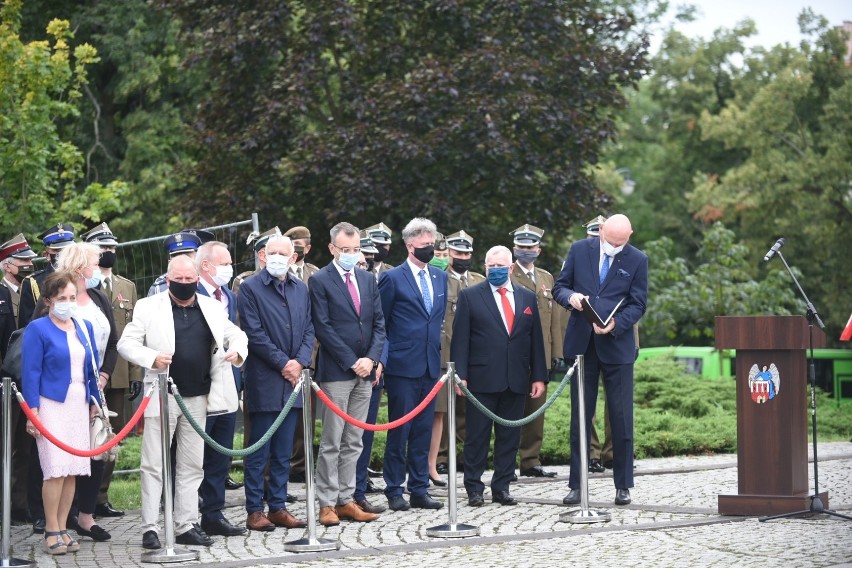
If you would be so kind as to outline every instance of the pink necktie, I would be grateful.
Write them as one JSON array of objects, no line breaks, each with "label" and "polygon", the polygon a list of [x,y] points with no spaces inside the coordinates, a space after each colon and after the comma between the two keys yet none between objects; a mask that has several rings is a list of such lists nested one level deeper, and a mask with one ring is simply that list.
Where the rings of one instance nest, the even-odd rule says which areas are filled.
[{"label": "pink necktie", "polygon": [[354,305],[357,314],[360,315],[360,300],[357,292],[354,285],[351,280],[349,271],[344,274],[346,285]]}]

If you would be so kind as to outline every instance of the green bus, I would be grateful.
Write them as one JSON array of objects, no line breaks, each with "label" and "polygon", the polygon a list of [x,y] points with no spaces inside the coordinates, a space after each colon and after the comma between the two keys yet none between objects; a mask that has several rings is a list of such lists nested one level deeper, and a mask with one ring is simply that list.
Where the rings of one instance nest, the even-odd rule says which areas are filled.
[{"label": "green bus", "polygon": [[[640,348],[637,361],[663,356],[669,356],[684,364],[689,373],[696,374],[709,379],[730,378],[734,377],[736,350],[718,350],[712,347],[684,346],[671,346],[667,347],[658,347]],[[834,396],[838,403],[843,399],[852,400],[852,350],[836,349],[814,349],[814,355],[817,387]]]}]

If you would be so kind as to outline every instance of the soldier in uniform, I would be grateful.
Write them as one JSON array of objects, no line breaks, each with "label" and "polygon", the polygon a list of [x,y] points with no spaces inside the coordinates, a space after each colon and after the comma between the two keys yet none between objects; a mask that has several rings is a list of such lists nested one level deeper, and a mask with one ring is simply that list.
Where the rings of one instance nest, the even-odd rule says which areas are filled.
[{"label": "soldier in uniform", "polygon": [[[164,246],[168,254],[170,259],[180,255],[187,255],[194,260],[198,248],[204,243],[215,240],[215,235],[210,231],[198,229],[185,229],[168,237],[164,241]],[[155,279],[146,296],[150,297],[167,289],[166,275],[164,274]]]},{"label": "soldier in uniform", "polygon": [[365,230],[360,230],[360,240],[361,254],[364,259],[364,269],[371,272],[375,263],[375,256],[378,252],[378,250],[370,237]]},{"label": "soldier in uniform", "polygon": [[[244,281],[258,272],[266,266],[266,257],[265,246],[270,237],[274,235],[281,236],[280,227],[276,226],[258,235],[253,232],[249,237],[246,243],[248,245],[252,245],[255,252],[256,264],[257,268],[243,272],[236,276],[231,285],[231,289],[235,296],[238,294],[239,287]],[[248,438],[248,434],[246,434],[246,441]]]},{"label": "soldier in uniform", "polygon": [[[485,280],[484,275],[471,271],[473,247],[473,237],[461,230],[447,237],[447,242],[449,255],[447,303],[442,331],[441,351],[442,361],[442,368],[444,372],[450,359],[450,345],[452,337],[452,330],[458,297],[461,290]],[[433,423],[432,447],[430,447],[430,475],[449,473],[448,462],[449,442],[448,437],[447,394],[445,385],[437,396],[435,412],[441,414],[441,421]],[[465,433],[465,404],[457,404],[455,408],[456,438],[458,442],[463,442]],[[436,447],[436,436],[440,444]],[[457,464],[463,463],[458,459]]]},{"label": "soldier in uniform", "polygon": [[[100,287],[111,303],[118,336],[120,337],[126,325],[132,320],[133,310],[137,300],[137,289],[133,282],[115,273],[116,253],[117,240],[106,223],[102,223],[81,235],[84,241],[100,246],[101,252],[99,266],[103,277]],[[111,419],[113,427],[117,432],[126,425],[131,415],[128,394],[134,399],[142,390],[142,371],[140,367],[131,364],[119,356],[115,368],[105,391],[106,402],[109,409],[118,415]],[[116,461],[106,463],[94,514],[98,517],[122,517],[125,512],[114,509],[109,501],[108,492]]]},{"label": "soldier in uniform", "polygon": [[[309,280],[312,275],[320,270],[317,266],[306,262],[306,257],[311,249],[311,234],[308,228],[303,226],[294,226],[283,234],[291,239],[296,255],[296,261],[290,265],[290,271],[300,280],[309,286]],[[304,422],[300,419],[297,424],[291,457],[289,480],[293,482],[305,482],[305,461]],[[314,369],[319,345],[315,341],[311,359],[313,369]],[[316,420],[315,406],[316,402],[315,395],[311,392],[311,406],[312,414]]]},{"label": "soldier in uniform", "polygon": [[61,249],[74,242],[74,229],[72,225],[59,223],[43,231],[38,237],[44,243],[44,251],[43,255],[47,263],[44,269],[36,271],[22,280],[20,291],[20,297],[18,319],[18,327],[23,329],[30,321],[40,294],[40,288],[47,276],[55,271],[54,264]]},{"label": "soldier in uniform", "polygon": [[20,287],[24,278],[34,273],[33,259],[38,255],[30,247],[23,234],[19,234],[0,246],[0,262],[4,275],[0,284],[9,290],[13,309],[13,314],[17,324],[20,298]]},{"label": "soldier in uniform", "polygon": [[[516,266],[510,275],[513,285],[522,286],[535,293],[543,334],[546,359],[550,371],[563,357],[564,316],[561,312],[568,312],[553,300],[552,291],[554,280],[552,274],[534,265],[541,251],[541,241],[544,231],[527,223],[513,232],[514,254],[516,258]],[[541,465],[540,456],[544,427],[544,414],[539,418],[521,427],[521,437],[519,449],[521,475],[533,477],[555,477],[557,473],[545,471]],[[524,415],[529,415],[543,406],[547,397],[532,398],[527,396]]]},{"label": "soldier in uniform", "polygon": [[391,243],[392,231],[382,222],[367,228],[365,231],[372,241],[377,251],[374,255],[374,261],[373,269],[377,282],[381,273],[393,267],[393,266],[384,262],[389,253]]}]

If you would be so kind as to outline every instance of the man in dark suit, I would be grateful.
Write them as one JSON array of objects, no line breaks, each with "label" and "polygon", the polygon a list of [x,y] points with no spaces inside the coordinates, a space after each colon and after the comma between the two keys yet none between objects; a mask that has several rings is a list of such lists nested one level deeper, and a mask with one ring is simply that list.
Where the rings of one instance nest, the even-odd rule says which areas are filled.
[{"label": "man in dark suit", "polygon": [[[225,490],[230,468],[230,457],[220,453],[205,444],[203,466],[205,474],[198,491],[203,503],[200,508],[202,529],[209,535],[238,536],[248,532],[245,528],[232,525],[222,514],[225,504]],[[237,307],[235,295],[227,288],[233,276],[232,258],[226,244],[219,241],[211,241],[202,245],[197,251],[195,261],[199,275],[198,293],[212,298],[219,302],[231,323],[237,323]],[[236,423],[236,412],[226,412],[207,416],[205,431],[215,441],[228,449],[232,449]],[[234,379],[237,393],[241,391],[241,369],[233,368]]]},{"label": "man in dark suit", "polygon": [[[302,370],[310,365],[314,339],[308,287],[289,272],[289,265],[296,257],[289,237],[271,236],[266,245],[266,266],[256,275],[248,279],[241,285],[237,301],[240,325],[249,338],[249,356],[244,375],[244,395],[251,413],[252,429],[248,444],[254,444],[267,432],[283,408],[301,377]],[[307,524],[286,511],[287,488],[294,431],[301,415],[295,408],[301,408],[301,395],[293,411],[289,412],[269,442],[245,458],[246,526],[252,531],[272,531],[277,526],[289,528],[303,528]],[[269,463],[268,514],[264,514],[264,469]]]},{"label": "man in dark suit", "polygon": [[[330,399],[351,416],[362,421],[366,420],[373,385],[382,371],[380,360],[385,341],[384,321],[377,285],[371,274],[355,267],[361,257],[359,229],[344,221],[331,228],[329,249],[334,260],[312,276],[309,288],[312,306],[312,319],[319,348],[317,359],[316,379]],[[320,505],[319,522],[326,526],[337,525],[342,518],[366,523],[379,517],[354,501],[357,462],[363,448],[362,437],[363,430],[346,422],[323,405],[320,412],[323,424],[316,469],[316,494]]]},{"label": "man in dark suit", "polygon": [[[569,359],[584,354],[585,368],[584,375],[586,432],[589,432],[595,411],[600,372],[603,373],[605,394],[609,408],[613,437],[614,482],[616,489],[615,504],[620,505],[630,504],[629,490],[633,485],[633,365],[635,358],[635,344],[634,327],[646,310],[648,278],[648,258],[643,252],[627,243],[633,230],[627,216],[617,214],[609,218],[601,228],[599,239],[583,239],[572,244],[553,292],[557,302],[570,310],[582,310],[581,301],[584,297],[604,320],[623,301],[607,326],[602,328],[575,314],[569,320],[564,343],[564,356]],[[576,381],[571,384],[572,399],[570,493],[562,500],[566,504],[579,504],[580,464],[578,400]],[[588,446],[581,451],[588,452]]]},{"label": "man in dark suit", "polygon": [[[437,230],[433,222],[423,218],[414,218],[401,233],[409,255],[402,265],[382,273],[378,284],[388,337],[385,385],[388,398],[388,417],[392,421],[402,417],[424,400],[439,378],[441,365],[440,356],[441,329],[446,305],[447,273],[427,263],[433,258]],[[384,460],[385,494],[392,510],[403,511],[412,508],[440,509],[443,504],[433,499],[428,492],[428,458],[434,410],[434,401],[419,414],[405,425],[388,431]],[[411,497],[410,505],[403,496],[403,485],[407,474]]]},{"label": "man in dark suit", "polygon": [[[487,281],[461,291],[456,311],[451,344],[451,358],[456,364],[457,373],[475,397],[494,414],[508,420],[522,419],[527,394],[534,398],[540,397],[545,391],[547,372],[542,330],[535,294],[521,286],[514,285],[509,276],[513,269],[512,254],[505,246],[495,246],[486,253]],[[493,421],[468,400],[466,412],[466,431],[464,449],[464,482],[470,506],[484,505],[482,475],[485,471]],[[520,440],[520,429],[494,424],[494,473],[491,480],[492,502],[514,506],[518,502],[509,494],[509,485],[514,473],[515,458]]]}]

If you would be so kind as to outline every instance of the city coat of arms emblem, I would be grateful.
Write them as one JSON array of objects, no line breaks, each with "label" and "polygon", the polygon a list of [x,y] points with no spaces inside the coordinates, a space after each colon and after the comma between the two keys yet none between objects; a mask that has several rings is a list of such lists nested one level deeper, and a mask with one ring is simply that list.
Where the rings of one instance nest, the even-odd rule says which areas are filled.
[{"label": "city coat of arms emblem", "polygon": [[768,367],[764,364],[761,369],[757,364],[752,365],[749,375],[748,383],[752,399],[755,403],[762,404],[775,398],[780,391],[780,374],[775,364],[771,363]]}]

